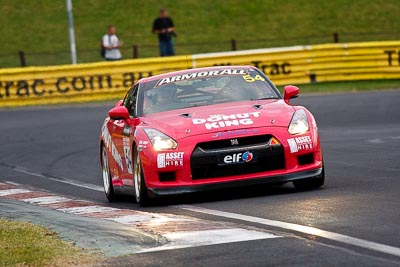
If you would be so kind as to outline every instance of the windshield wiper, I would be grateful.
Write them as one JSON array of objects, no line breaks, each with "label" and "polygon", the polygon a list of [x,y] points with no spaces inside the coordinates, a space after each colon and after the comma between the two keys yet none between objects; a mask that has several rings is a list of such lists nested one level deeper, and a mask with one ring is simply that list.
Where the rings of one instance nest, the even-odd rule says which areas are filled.
[{"label": "windshield wiper", "polygon": [[262,100],[276,99],[280,99],[277,97],[263,97],[265,98],[251,99],[250,98],[251,101]]}]

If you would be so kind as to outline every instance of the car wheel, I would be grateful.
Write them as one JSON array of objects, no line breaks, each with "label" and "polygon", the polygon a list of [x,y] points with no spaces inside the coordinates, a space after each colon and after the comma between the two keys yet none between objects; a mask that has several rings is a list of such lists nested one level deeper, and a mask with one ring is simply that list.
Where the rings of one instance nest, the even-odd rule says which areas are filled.
[{"label": "car wheel", "polygon": [[137,203],[141,206],[145,206],[147,205],[149,201],[147,189],[143,173],[141,161],[140,156],[137,149],[135,149],[134,156],[134,174],[133,172],[134,178],[135,196]]},{"label": "car wheel", "polygon": [[101,148],[101,161],[102,169],[103,185],[105,194],[107,198],[110,202],[116,200],[116,197],[112,183],[111,176],[107,154],[106,149],[104,145],[102,145]]},{"label": "car wheel", "polygon": [[323,167],[322,172],[318,177],[304,179],[293,181],[294,186],[297,190],[302,191],[316,189],[323,186],[325,181],[325,172]]}]

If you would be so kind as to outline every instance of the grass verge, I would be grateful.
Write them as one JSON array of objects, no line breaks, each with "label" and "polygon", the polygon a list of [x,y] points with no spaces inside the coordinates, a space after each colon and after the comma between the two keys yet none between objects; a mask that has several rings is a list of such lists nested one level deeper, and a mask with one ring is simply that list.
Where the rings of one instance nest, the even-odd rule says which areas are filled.
[{"label": "grass verge", "polygon": [[97,261],[94,255],[88,254],[80,248],[74,246],[73,244],[60,239],[56,233],[42,226],[35,225],[27,222],[12,221],[0,218],[0,265],[4,266],[89,266],[94,265]]}]

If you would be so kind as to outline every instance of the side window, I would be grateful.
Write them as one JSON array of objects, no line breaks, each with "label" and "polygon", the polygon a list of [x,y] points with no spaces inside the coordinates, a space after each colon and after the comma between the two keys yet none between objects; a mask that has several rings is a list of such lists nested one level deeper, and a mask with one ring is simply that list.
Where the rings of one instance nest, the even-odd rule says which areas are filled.
[{"label": "side window", "polygon": [[138,86],[139,85],[136,85],[130,89],[125,97],[123,104],[128,110],[131,117],[136,115],[135,111],[137,98]]}]

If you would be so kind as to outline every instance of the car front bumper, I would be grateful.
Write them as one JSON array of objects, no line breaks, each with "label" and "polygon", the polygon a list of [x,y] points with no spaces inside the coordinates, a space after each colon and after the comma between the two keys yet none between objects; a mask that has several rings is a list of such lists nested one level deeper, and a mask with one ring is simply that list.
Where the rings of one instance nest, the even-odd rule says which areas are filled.
[{"label": "car front bumper", "polygon": [[196,192],[210,191],[214,190],[231,188],[236,187],[248,186],[265,184],[284,183],[302,179],[318,179],[323,177],[324,173],[323,167],[318,169],[286,174],[282,175],[270,176],[259,178],[249,179],[234,181],[206,184],[186,186],[173,187],[161,188],[148,188],[149,196],[152,197],[159,197],[173,195],[177,195],[188,194]]}]

